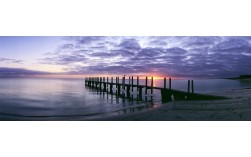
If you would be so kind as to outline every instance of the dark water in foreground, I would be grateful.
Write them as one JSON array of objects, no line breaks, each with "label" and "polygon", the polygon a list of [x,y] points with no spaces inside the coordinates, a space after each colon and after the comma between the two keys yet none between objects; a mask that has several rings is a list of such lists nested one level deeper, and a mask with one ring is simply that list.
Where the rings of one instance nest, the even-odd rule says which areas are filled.
[{"label": "dark water in foreground", "polygon": [[[122,114],[139,110],[155,107],[161,104],[160,95],[158,91],[154,91],[153,101],[149,101],[149,96],[147,102],[141,101],[131,101],[117,97],[116,96],[94,90],[84,86],[84,80],[80,79],[0,79],[0,120],[9,119],[26,120],[36,120],[34,119],[43,120],[57,120],[61,119],[68,120],[73,120],[77,117],[83,119],[104,116],[104,114]],[[208,93],[214,93],[234,89],[251,87],[251,81],[228,80],[218,79],[213,80],[195,80],[195,92]],[[187,86],[187,80],[173,80],[173,89],[186,90]],[[163,81],[161,80],[154,80],[154,86],[163,87]],[[140,80],[140,84],[144,84],[144,80]],[[137,108],[130,108],[136,106],[142,106]],[[148,84],[150,85],[150,80]]]}]

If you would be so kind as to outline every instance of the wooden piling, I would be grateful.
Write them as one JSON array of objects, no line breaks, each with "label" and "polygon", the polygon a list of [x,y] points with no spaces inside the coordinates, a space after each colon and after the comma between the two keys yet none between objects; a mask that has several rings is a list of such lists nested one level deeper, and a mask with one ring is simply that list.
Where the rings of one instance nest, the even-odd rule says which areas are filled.
[{"label": "wooden piling", "polygon": [[194,83],[192,79],[191,83],[192,89],[192,93],[194,93]]},{"label": "wooden piling", "polygon": [[148,77],[146,77],[145,86],[145,95],[147,95],[147,89]]},{"label": "wooden piling", "polygon": [[99,88],[101,92],[102,89],[102,77],[100,77],[99,84]]},{"label": "wooden piling", "polygon": [[98,78],[96,76],[95,81],[95,87],[97,90],[98,82]]},{"label": "wooden piling", "polygon": [[107,77],[107,82],[106,87],[107,85],[106,89],[107,87],[107,93],[108,91],[109,87],[108,89],[109,85],[108,82],[109,84],[109,77]]},{"label": "wooden piling", "polygon": [[144,88],[140,87],[138,88],[139,90],[139,98],[141,101],[142,97],[142,89]]},{"label": "wooden piling", "polygon": [[106,86],[105,77],[103,77],[103,80],[104,92],[106,91]]},{"label": "wooden piling", "polygon": [[120,95],[120,86],[119,81],[119,77],[117,77],[118,82],[117,86],[118,85],[117,87],[118,95]]},{"label": "wooden piling", "polygon": [[118,93],[117,90],[118,86],[117,83],[118,85],[117,80],[117,76],[115,82],[116,91],[116,95]]},{"label": "wooden piling", "polygon": [[137,75],[137,101],[139,98],[139,77]]},{"label": "wooden piling", "polygon": [[172,80],[173,79],[169,78],[169,88],[171,91],[172,87],[172,82],[171,84]]},{"label": "wooden piling", "polygon": [[126,90],[127,95],[126,93],[127,98],[130,98],[130,85],[127,85],[127,89],[126,87],[127,91]]},{"label": "wooden piling", "polygon": [[[132,75],[131,84],[133,87],[134,80]],[[133,92],[133,89],[132,90]]]},{"label": "wooden piling", "polygon": [[164,89],[166,89],[166,78],[164,78]]},{"label": "wooden piling", "polygon": [[153,94],[153,76],[151,79],[151,94]]},{"label": "wooden piling", "polygon": [[190,80],[188,80],[188,84],[187,91],[188,95],[190,92]]},{"label": "wooden piling", "polygon": [[123,88],[122,86],[123,89],[123,97],[125,97],[125,77],[124,75],[122,80]]},{"label": "wooden piling", "polygon": [[132,93],[133,91],[134,86],[133,88],[134,81],[133,77],[133,75],[132,77],[132,81],[131,79],[132,87]]},{"label": "wooden piling", "polygon": [[113,94],[113,77],[111,77],[110,92],[111,93]]},{"label": "wooden piling", "polygon": [[137,75],[137,90],[138,92],[139,81],[139,77]]}]

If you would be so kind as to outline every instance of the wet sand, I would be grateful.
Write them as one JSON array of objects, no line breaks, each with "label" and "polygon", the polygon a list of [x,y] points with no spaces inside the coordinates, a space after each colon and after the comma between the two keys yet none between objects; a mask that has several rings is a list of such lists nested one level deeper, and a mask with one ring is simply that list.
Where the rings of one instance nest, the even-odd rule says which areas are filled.
[{"label": "wet sand", "polygon": [[234,121],[238,121],[251,120],[251,89],[238,89],[222,93],[212,93],[220,96],[225,96],[230,99],[222,100],[200,101],[176,101],[163,104],[159,107],[154,109],[125,114],[123,115],[113,116],[100,119],[94,119],[94,120],[117,121],[228,121],[226,120]]}]

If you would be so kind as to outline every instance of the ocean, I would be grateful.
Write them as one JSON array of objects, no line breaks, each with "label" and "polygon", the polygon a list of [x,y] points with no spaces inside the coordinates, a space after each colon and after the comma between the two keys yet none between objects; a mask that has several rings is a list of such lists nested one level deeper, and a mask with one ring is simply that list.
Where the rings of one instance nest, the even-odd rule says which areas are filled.
[{"label": "ocean", "polygon": [[[95,90],[85,86],[84,83],[84,79],[49,79],[27,78],[2,78],[0,81],[0,120],[88,120],[94,118],[101,118],[104,116],[111,115],[125,114],[129,112],[136,112],[139,110],[146,110],[161,105],[161,100],[159,90],[154,90],[153,101],[147,96],[147,100],[140,101],[124,99],[108,93]],[[195,92],[211,94],[242,88],[251,88],[251,81],[247,80],[237,80],[215,79],[199,79],[194,81]],[[187,91],[187,80],[172,80],[172,89]],[[154,80],[154,86],[163,87],[163,80]],[[140,84],[144,84],[146,80],[140,80]],[[150,85],[150,80],[148,80],[148,85]],[[135,93],[134,98],[138,97]],[[135,79],[133,83],[137,83]]]}]

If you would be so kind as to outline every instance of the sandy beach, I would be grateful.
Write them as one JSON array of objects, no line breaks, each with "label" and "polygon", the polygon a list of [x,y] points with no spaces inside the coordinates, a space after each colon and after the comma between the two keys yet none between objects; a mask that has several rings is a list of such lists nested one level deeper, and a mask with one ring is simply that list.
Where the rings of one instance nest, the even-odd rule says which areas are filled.
[{"label": "sandy beach", "polygon": [[239,121],[246,120],[251,120],[251,89],[237,89],[222,93],[214,93],[215,95],[224,96],[230,99],[223,100],[201,101],[176,101],[162,104],[159,107],[148,110],[130,113],[116,116],[112,116],[100,119],[94,119],[94,120],[117,121],[224,121],[231,120],[229,121],[241,120]]}]

